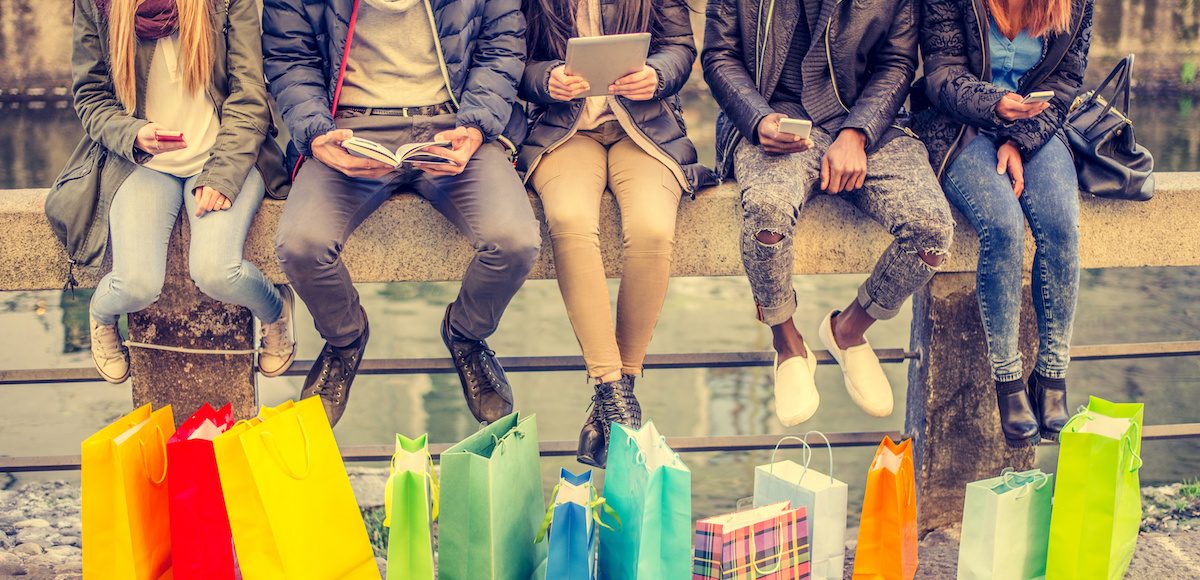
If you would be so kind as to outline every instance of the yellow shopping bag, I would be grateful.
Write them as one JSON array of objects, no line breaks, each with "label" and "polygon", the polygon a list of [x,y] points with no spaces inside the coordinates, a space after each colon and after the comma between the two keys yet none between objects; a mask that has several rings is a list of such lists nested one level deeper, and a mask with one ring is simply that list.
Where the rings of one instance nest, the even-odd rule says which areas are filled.
[{"label": "yellow shopping bag", "polygon": [[339,452],[319,398],[312,398],[262,411],[256,420],[240,423],[213,441],[238,561],[245,580],[305,579],[309,580],[380,579],[372,549]]},{"label": "yellow shopping bag", "polygon": [[88,579],[156,580],[170,574],[171,556],[166,479],[166,441],[174,432],[174,421],[170,405],[152,412],[149,404],[145,405],[101,430],[82,443],[82,527],[84,574]]}]

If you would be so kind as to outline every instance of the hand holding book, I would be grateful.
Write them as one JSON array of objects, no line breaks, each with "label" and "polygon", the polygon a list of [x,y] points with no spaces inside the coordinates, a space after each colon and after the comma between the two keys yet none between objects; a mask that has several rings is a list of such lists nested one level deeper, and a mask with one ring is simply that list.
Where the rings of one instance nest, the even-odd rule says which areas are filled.
[{"label": "hand holding book", "polygon": [[392,165],[375,160],[353,155],[343,147],[342,143],[353,137],[353,131],[346,129],[337,129],[316,137],[311,141],[310,148],[313,157],[325,165],[350,177],[377,179],[394,170]]}]

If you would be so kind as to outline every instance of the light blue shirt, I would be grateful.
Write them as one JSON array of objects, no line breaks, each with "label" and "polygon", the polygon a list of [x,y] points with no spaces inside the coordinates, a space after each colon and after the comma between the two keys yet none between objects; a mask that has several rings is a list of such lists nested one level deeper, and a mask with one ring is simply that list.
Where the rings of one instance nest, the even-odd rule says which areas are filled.
[{"label": "light blue shirt", "polygon": [[1030,36],[1024,29],[1011,41],[999,30],[994,21],[990,21],[989,26],[989,46],[991,65],[992,83],[1008,90],[1016,92],[1022,76],[1039,64],[1043,56],[1043,39]]}]

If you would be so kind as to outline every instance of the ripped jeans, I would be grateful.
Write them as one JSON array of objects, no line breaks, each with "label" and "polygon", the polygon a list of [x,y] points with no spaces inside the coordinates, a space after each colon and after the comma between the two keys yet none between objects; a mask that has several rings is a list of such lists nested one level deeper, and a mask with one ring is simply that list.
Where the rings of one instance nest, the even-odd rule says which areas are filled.
[{"label": "ripped jeans", "polygon": [[[873,319],[882,320],[895,317],[906,299],[930,279],[937,269],[921,256],[946,256],[953,237],[954,221],[946,199],[929,164],[925,146],[915,139],[899,136],[868,156],[868,173],[863,188],[839,195],[885,227],[895,238],[858,291],[857,301]],[[796,295],[792,284],[794,231],[802,206],[819,188],[821,160],[833,141],[828,134],[816,128],[811,135],[816,147],[804,152],[785,155],[768,154],[745,140],[735,150],[734,170],[742,191],[743,226],[741,234],[742,256],[761,321],[772,327],[791,319],[796,309]],[[761,231],[783,236],[777,243],[764,243],[757,238]]]}]

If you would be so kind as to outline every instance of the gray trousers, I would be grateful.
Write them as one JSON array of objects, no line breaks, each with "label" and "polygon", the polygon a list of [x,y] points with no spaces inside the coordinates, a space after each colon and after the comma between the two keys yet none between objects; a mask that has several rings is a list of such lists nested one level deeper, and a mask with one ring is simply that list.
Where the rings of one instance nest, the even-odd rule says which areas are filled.
[{"label": "gray trousers", "polygon": [[[357,340],[365,326],[358,294],[340,254],[352,232],[393,194],[411,189],[426,199],[470,240],[476,252],[464,274],[460,292],[452,308],[451,328],[465,338],[484,340],[496,330],[503,312],[528,275],[540,250],[541,234],[525,189],[501,144],[494,142],[482,145],[459,176],[434,177],[407,166],[378,179],[350,178],[314,159],[307,160],[298,173],[280,220],[275,247],[284,271],[313,316],[317,330],[330,343],[341,348]],[[355,135],[395,147],[405,143],[430,140],[436,133],[455,127],[455,114],[407,117],[359,114],[337,118],[337,127],[354,130]]]},{"label": "gray trousers", "polygon": [[[904,300],[930,279],[937,269],[924,261],[919,254],[946,255],[953,236],[954,223],[950,208],[930,166],[924,146],[915,139],[899,136],[868,156],[867,176],[863,188],[839,195],[885,227],[896,238],[878,261],[870,277],[858,288],[858,303],[877,321],[897,316]],[[742,190],[743,225],[741,234],[742,256],[761,321],[773,327],[790,319],[796,310],[796,295],[792,284],[794,231],[802,206],[819,188],[821,160],[832,143],[828,134],[815,128],[811,135],[816,147],[800,154],[773,155],[744,140],[735,151],[734,170]],[[775,244],[762,243],[755,236],[764,231],[784,236]]]}]

